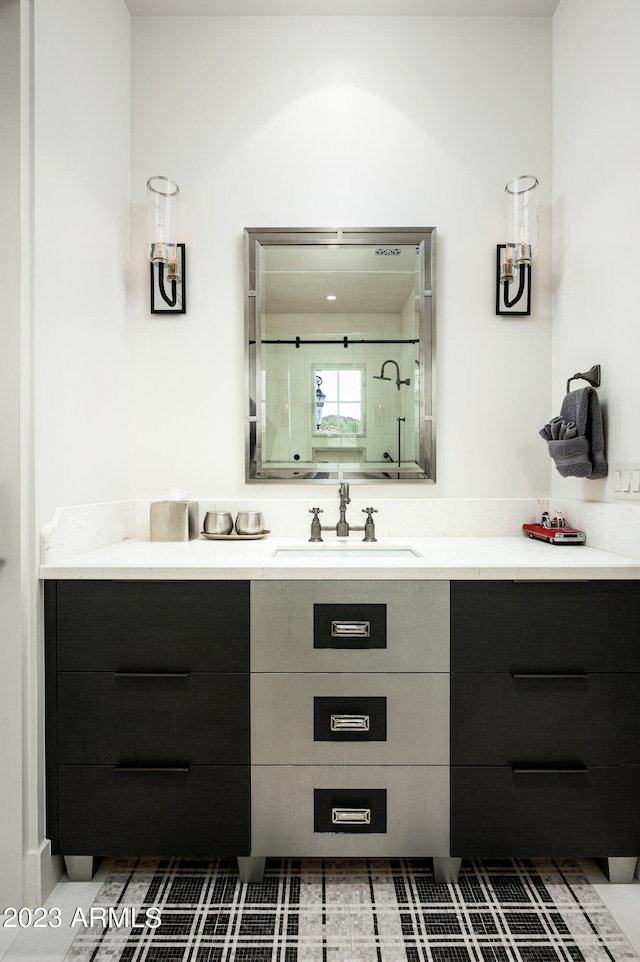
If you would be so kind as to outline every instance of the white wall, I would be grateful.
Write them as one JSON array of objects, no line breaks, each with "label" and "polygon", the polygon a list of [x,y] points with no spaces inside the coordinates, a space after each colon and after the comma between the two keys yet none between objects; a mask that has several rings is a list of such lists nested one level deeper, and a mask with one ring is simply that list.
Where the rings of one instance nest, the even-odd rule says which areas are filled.
[{"label": "white wall", "polygon": [[[30,333],[33,362],[32,408],[34,502],[30,510],[35,540],[58,505],[98,501],[112,501],[130,497],[130,450],[129,329],[127,300],[130,205],[130,18],[122,0],[53,0],[34,4],[33,37],[34,63],[33,94],[33,226]],[[43,845],[44,823],[42,620],[37,571],[38,541],[33,546],[29,607],[31,637],[25,662],[26,726],[24,753],[25,815],[25,844],[28,852],[25,897],[28,903],[46,896],[52,877],[39,876],[50,868]]]},{"label": "white wall", "polygon": [[[544,497],[549,485],[548,454],[537,432],[549,416],[550,362],[551,20],[543,19],[300,17],[177,18],[132,20],[132,266],[133,486],[136,497],[158,497],[175,484],[202,498],[256,496],[258,488],[245,486],[243,456],[243,312],[242,233],[244,226],[436,226],[438,230],[437,383],[438,484],[402,486],[403,497]],[[532,317],[516,321],[495,316],[494,304],[495,245],[502,241],[502,191],[510,176],[532,172],[541,180],[541,255],[536,263]],[[173,177],[181,186],[183,237],[188,246],[188,314],[162,320],[149,316],[144,235],[145,183],[152,173]],[[270,485],[269,497],[309,497],[308,487]],[[391,489],[372,485],[371,496],[391,496]]]},{"label": "white wall", "polygon": [[563,479],[553,470],[552,494],[568,498],[601,501],[611,501],[612,465],[617,462],[640,462],[640,394],[637,389],[640,334],[635,246],[640,213],[637,166],[640,155],[640,126],[638,118],[640,9],[636,0],[562,0],[553,21],[554,122],[553,127],[553,272],[554,306],[552,382],[553,414],[558,412],[569,375],[602,364],[602,385],[598,392],[603,407],[610,474],[601,481]]},{"label": "white wall", "polygon": [[129,475],[129,339],[127,297],[129,244],[130,78],[129,15],[122,0],[56,0],[35,6],[35,192],[34,245],[36,509],[40,529],[50,518],[55,506],[72,503],[113,500],[130,496]]}]

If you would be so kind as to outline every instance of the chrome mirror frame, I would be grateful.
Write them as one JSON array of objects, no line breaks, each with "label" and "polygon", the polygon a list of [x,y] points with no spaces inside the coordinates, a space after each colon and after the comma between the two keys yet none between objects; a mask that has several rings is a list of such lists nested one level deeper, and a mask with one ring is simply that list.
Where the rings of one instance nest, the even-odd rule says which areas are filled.
[{"label": "chrome mirror frame", "polygon": [[[436,228],[245,228],[244,235],[245,368],[245,478],[247,482],[282,482],[333,483],[343,480],[356,483],[435,481],[435,276]],[[263,463],[261,414],[262,408],[263,370],[261,317],[264,300],[262,269],[265,247],[372,247],[415,246],[418,257],[418,283],[417,308],[419,397],[419,455],[406,465],[330,464],[311,462],[272,468]],[[348,335],[344,336],[344,346],[348,347]]]}]

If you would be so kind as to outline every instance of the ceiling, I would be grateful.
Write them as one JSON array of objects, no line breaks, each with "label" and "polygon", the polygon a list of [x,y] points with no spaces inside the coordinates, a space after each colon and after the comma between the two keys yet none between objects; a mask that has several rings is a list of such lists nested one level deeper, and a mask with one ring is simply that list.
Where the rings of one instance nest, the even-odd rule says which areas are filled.
[{"label": "ceiling", "polygon": [[[403,245],[364,244],[351,247],[337,247],[332,245],[284,246],[263,246],[261,275],[264,292],[265,312],[269,314],[373,314],[378,313],[400,315],[409,297],[416,292],[418,262],[416,243]],[[330,294],[336,300],[327,300]]]},{"label": "ceiling", "polygon": [[561,0],[179,0],[124,0],[131,15],[139,17],[168,16],[416,16],[471,17],[552,17]]},{"label": "ceiling", "polygon": [[[415,293],[416,283],[414,274],[336,273],[302,273],[265,275],[264,283],[265,310],[269,315],[294,314],[299,319],[299,314],[387,314],[399,316],[409,297]],[[332,302],[327,300],[328,292],[335,298]]]}]

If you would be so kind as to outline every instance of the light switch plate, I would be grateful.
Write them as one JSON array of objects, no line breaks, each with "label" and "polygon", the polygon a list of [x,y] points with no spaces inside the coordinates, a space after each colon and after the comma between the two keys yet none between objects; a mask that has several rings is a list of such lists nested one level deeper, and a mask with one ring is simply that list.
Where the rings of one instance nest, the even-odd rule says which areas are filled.
[{"label": "light switch plate", "polygon": [[640,501],[640,463],[626,463],[613,465],[613,488],[612,495],[614,500],[635,500]]}]

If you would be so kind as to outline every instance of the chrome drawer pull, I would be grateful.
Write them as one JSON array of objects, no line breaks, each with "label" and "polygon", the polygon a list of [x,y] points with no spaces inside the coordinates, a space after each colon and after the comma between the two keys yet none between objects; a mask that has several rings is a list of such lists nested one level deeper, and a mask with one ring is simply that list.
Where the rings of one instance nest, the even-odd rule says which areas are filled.
[{"label": "chrome drawer pull", "polygon": [[331,814],[332,818],[332,824],[350,824],[354,825],[361,824],[371,824],[371,809],[343,808],[332,808]]},{"label": "chrome drawer pull", "polygon": [[331,621],[331,637],[370,637],[370,621]]},{"label": "chrome drawer pull", "polygon": [[346,714],[332,714],[330,717],[330,730],[333,732],[347,731],[348,732],[368,732],[370,729],[370,716],[366,714],[356,714],[352,715]]}]

